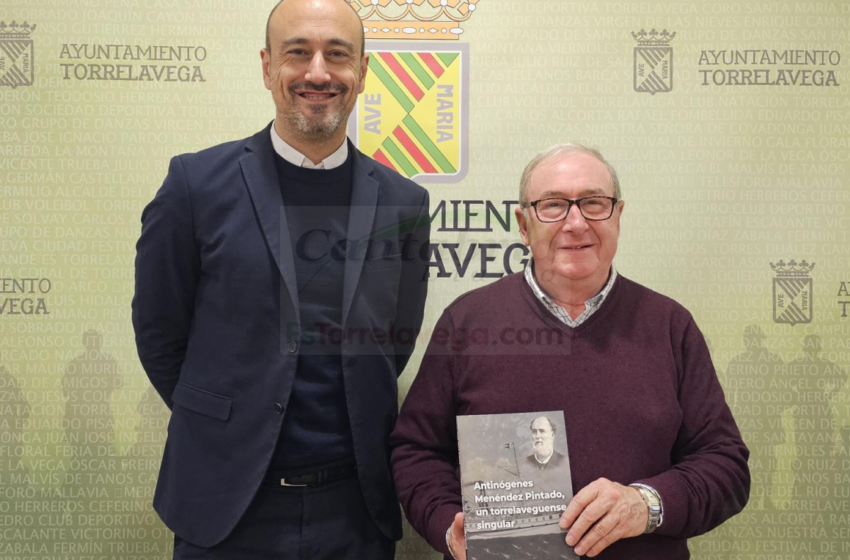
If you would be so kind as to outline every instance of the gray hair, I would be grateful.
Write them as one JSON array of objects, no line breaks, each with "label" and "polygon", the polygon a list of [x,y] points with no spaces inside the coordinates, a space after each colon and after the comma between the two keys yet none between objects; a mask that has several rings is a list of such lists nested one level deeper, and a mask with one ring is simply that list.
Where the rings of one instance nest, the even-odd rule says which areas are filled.
[{"label": "gray hair", "polygon": [[566,156],[577,153],[589,155],[601,162],[607,169],[611,178],[614,192],[613,196],[619,200],[621,199],[621,192],[619,180],[616,170],[608,162],[597,149],[592,148],[576,143],[563,143],[556,144],[537,154],[526,166],[521,176],[520,183],[519,202],[521,207],[525,207],[529,203],[527,195],[530,178],[534,170],[541,164],[551,159],[561,156]]},{"label": "gray hair", "polygon": [[[271,47],[269,33],[269,27],[271,18],[278,7],[283,4],[284,0],[279,0],[271,10],[267,19],[265,34],[265,40],[266,50],[271,54]],[[343,0],[354,12],[361,21],[360,27],[361,35],[361,40],[360,45],[361,49],[360,53],[361,59],[365,54],[365,35],[364,26],[358,10],[347,0]]]}]

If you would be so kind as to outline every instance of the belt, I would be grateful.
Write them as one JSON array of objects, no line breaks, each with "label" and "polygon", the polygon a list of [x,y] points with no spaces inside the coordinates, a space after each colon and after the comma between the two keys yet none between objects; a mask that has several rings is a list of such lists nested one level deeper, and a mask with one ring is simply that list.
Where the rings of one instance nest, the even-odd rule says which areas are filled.
[{"label": "belt", "polygon": [[352,477],[356,475],[356,465],[353,463],[346,463],[346,464],[327,467],[312,472],[290,476],[277,477],[281,486],[296,487],[311,487],[320,486]]}]

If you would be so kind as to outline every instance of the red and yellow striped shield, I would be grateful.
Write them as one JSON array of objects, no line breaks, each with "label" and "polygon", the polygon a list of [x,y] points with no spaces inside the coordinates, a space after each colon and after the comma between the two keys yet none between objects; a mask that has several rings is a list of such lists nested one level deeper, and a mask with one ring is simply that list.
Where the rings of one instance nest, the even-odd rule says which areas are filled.
[{"label": "red and yellow striped shield", "polygon": [[422,182],[458,182],[466,174],[468,145],[467,137],[468,109],[468,48],[466,44],[453,45],[413,43],[391,43],[382,41],[367,47],[370,57],[365,91],[359,100],[353,119],[354,130],[351,135],[360,150],[402,174]]}]

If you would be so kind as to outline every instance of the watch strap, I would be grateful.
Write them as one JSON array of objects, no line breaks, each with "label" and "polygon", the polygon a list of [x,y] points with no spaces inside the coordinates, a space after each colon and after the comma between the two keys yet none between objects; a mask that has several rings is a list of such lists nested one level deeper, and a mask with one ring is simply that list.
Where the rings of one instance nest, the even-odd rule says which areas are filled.
[{"label": "watch strap", "polygon": [[636,483],[629,485],[638,491],[646,504],[648,509],[648,515],[647,524],[643,534],[648,534],[653,532],[663,523],[663,508],[660,496],[655,489],[645,484]]}]

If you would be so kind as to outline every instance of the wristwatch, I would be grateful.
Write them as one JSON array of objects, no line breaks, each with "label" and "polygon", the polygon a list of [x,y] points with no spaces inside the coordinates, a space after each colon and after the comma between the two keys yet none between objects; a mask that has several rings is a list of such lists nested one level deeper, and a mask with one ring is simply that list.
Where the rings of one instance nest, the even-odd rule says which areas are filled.
[{"label": "wristwatch", "polygon": [[646,485],[640,484],[629,485],[635,488],[640,494],[647,506],[648,510],[648,515],[647,524],[643,534],[648,534],[654,532],[656,528],[662,524],[663,520],[663,512],[661,499],[657,492],[652,488]]}]

